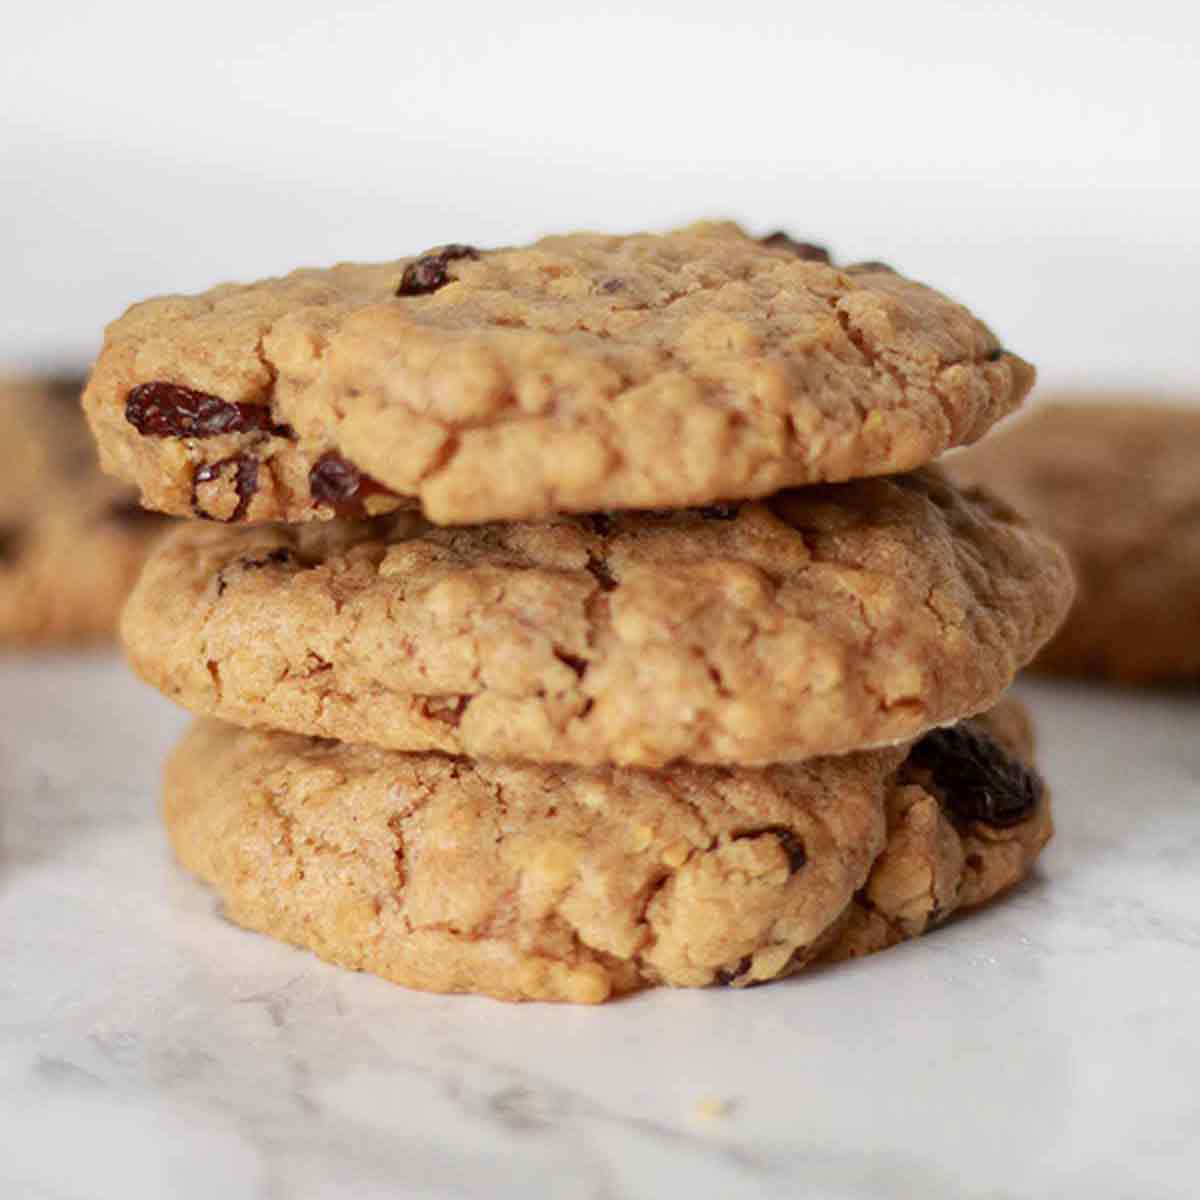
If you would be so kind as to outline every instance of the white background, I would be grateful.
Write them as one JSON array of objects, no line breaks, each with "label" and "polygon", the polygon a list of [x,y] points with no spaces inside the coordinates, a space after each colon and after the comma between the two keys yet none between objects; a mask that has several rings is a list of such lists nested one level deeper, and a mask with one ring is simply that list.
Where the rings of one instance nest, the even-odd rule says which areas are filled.
[{"label": "white background", "polygon": [[1200,269],[1200,9],[1163,0],[1014,3],[712,3],[465,3],[251,3],[50,3],[7,6],[0,49],[0,261],[4,289],[0,360],[25,365],[91,356],[104,323],[138,297],[344,259],[387,259],[450,240],[499,245],[566,228],[659,228],[700,216],[735,216],[760,233],[777,227],[830,243],[843,258],[884,258],[968,302],[1016,350],[1038,362],[1045,384],[1137,384],[1187,389],[1194,381]]}]

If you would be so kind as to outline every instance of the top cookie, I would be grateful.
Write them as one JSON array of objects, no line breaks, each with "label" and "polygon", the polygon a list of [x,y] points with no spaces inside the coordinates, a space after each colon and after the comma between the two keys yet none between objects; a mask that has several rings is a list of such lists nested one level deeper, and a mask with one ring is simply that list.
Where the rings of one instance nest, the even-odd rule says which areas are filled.
[{"label": "top cookie", "polygon": [[1019,403],[1032,384],[1033,368],[1002,349],[990,331],[959,304],[876,263],[835,269],[821,250],[778,236],[756,241],[731,224],[701,224],[663,235],[549,237],[527,248],[480,252],[459,244],[382,265],[343,265],[138,304],[110,326],[84,400],[107,470],[138,485],[148,506],[229,521],[303,520],[377,514],[419,501],[431,521],[443,524],[541,518],[557,512],[674,507],[764,496],[783,487],[911,470],[954,445],[971,443]]},{"label": "top cookie", "polygon": [[102,474],[79,406],[83,376],[65,376],[0,378],[0,644],[31,645],[111,638],[126,594],[133,583],[151,541],[170,523],[139,508],[133,491]]},{"label": "top cookie", "polygon": [[1144,397],[1114,395],[1105,403],[1072,402],[1046,405],[977,449],[953,458],[949,466],[958,479],[990,486],[1053,534],[1069,552],[1077,569],[1078,595],[1066,623],[1037,659],[1039,668],[1063,673],[1105,677],[1135,683],[1200,680],[1200,407],[1169,406]]}]

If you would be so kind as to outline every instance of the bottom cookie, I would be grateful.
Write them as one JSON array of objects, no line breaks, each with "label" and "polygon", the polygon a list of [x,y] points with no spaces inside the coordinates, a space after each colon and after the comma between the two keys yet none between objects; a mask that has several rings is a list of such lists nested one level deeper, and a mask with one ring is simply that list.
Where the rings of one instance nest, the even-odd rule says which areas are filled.
[{"label": "bottom cookie", "polygon": [[981,903],[1023,878],[1052,831],[1048,797],[1030,762],[1029,725],[1015,702],[1006,701],[989,715],[929,735],[915,745],[755,770],[683,766],[661,771],[487,763],[430,754],[405,754],[290,735],[247,731],[206,719],[196,723],[172,755],[166,772],[165,815],[170,839],[182,863],[216,887],[232,920],[312,950],[325,959],[427,991],[480,993],[507,1000],[599,1001],[648,986],[746,985],[788,975],[814,961],[854,957],[920,934],[959,909]]}]

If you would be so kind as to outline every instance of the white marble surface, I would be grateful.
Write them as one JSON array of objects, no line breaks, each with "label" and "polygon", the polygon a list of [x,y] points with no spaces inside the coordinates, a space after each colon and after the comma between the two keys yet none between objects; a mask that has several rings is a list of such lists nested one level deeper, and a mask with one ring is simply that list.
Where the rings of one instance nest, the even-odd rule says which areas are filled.
[{"label": "white marble surface", "polygon": [[[919,942],[873,959],[748,992],[657,992],[593,1011],[419,995],[334,969],[219,920],[211,897],[172,865],[154,815],[157,767],[182,718],[108,659],[0,658],[0,1195],[6,1200],[140,1200],[540,1196],[597,1200],[670,1196],[992,1200],[1196,1197],[1200,1181],[1200,694],[1166,697],[1042,685],[1027,687],[1041,725],[1046,771],[1055,783],[1060,832],[1039,876],[1005,902]],[[725,1115],[704,1120],[696,1105],[720,1100]]]}]

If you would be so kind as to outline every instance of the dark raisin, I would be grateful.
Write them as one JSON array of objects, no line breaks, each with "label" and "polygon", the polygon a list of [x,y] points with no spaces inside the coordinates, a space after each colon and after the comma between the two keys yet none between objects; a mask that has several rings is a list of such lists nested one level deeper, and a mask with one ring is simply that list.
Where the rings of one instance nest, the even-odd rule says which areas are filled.
[{"label": "dark raisin", "polygon": [[735,504],[717,504],[702,507],[698,510],[701,516],[708,520],[723,521],[730,521],[737,518],[741,505]]},{"label": "dark raisin", "polygon": [[624,279],[614,277],[603,280],[598,286],[598,290],[605,294],[611,295],[624,290],[626,286]]},{"label": "dark raisin", "polygon": [[762,245],[770,248],[787,250],[800,260],[829,264],[831,260],[827,249],[818,244],[796,241],[783,231],[776,231],[760,239]]},{"label": "dark raisin", "polygon": [[554,654],[557,659],[573,671],[577,677],[582,677],[588,666],[587,660],[558,649],[554,649]]},{"label": "dark raisin", "polygon": [[722,986],[733,986],[749,970],[752,964],[752,956],[744,956],[733,968],[720,968],[715,974],[715,982]]},{"label": "dark raisin", "polygon": [[290,426],[274,423],[269,405],[227,402],[213,395],[178,385],[159,381],[138,385],[128,393],[125,409],[126,420],[145,437],[202,438],[249,432],[263,432],[282,437],[295,437]]},{"label": "dark raisin", "polygon": [[895,270],[887,263],[876,260],[865,260],[860,262],[852,263],[843,268],[848,273],[875,273],[879,272],[895,274]]},{"label": "dark raisin", "polygon": [[408,265],[405,269],[395,294],[400,297],[420,296],[434,292],[452,281],[447,269],[452,261],[463,259],[475,260],[479,258],[479,251],[466,244],[449,244],[428,252]]},{"label": "dark raisin", "polygon": [[609,538],[616,527],[616,520],[610,513],[598,512],[585,515],[582,519],[594,534],[602,538]]},{"label": "dark raisin", "polygon": [[321,456],[311,469],[309,475],[310,494],[315,502],[331,507],[339,517],[361,518],[366,515],[365,500],[372,495],[396,496],[394,492],[359,470],[354,464],[332,450]]},{"label": "dark raisin", "polygon": [[1002,359],[1006,352],[1003,347],[998,346],[988,354],[985,361],[990,362],[996,362]]},{"label": "dark raisin", "polygon": [[321,457],[310,471],[310,491],[314,500],[336,507],[356,497],[361,486],[362,474],[354,464],[333,452],[328,452]]},{"label": "dark raisin", "polygon": [[201,467],[193,474],[192,505],[198,515],[211,519],[210,515],[200,509],[197,494],[198,486],[219,479],[227,467],[234,470],[234,486],[238,501],[232,514],[223,520],[227,523],[239,521],[245,516],[258,485],[258,460],[248,455],[238,454]]},{"label": "dark raisin", "polygon": [[769,835],[774,836],[787,858],[790,872],[794,875],[805,866],[807,861],[806,849],[803,842],[795,832],[783,826],[768,826],[745,831],[734,835],[733,841]]},{"label": "dark raisin", "polygon": [[18,526],[10,524],[0,524],[0,564],[7,564],[16,558],[18,549],[23,537],[23,532]]},{"label": "dark raisin", "polygon": [[1041,798],[1044,786],[1040,777],[987,733],[978,722],[968,720],[951,727],[931,731],[912,748],[909,761],[912,766],[930,772],[941,804],[959,821],[974,821],[1001,828],[1017,824],[1029,817]]}]

